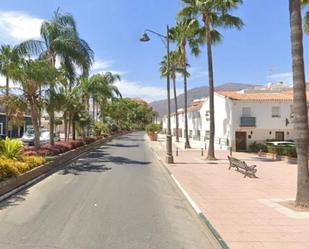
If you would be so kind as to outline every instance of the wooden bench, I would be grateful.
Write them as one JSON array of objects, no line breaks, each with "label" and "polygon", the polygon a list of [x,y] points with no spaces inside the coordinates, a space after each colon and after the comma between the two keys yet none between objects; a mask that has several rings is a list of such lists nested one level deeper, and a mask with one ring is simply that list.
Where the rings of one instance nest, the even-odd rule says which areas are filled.
[{"label": "wooden bench", "polygon": [[[252,176],[256,177],[255,173],[257,172],[256,165],[249,166],[245,161],[242,161],[236,158],[228,156],[229,162],[230,163],[229,170],[234,167],[238,171],[244,173],[244,177],[248,176]],[[240,168],[241,170],[241,171],[239,170]]]}]

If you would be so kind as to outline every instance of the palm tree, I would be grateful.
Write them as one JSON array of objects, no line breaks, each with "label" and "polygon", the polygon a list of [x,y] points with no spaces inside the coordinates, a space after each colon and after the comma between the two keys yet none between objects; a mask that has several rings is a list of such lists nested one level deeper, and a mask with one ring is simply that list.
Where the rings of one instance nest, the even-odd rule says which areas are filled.
[{"label": "palm tree", "polygon": [[86,94],[86,96],[91,96],[91,97],[93,101],[93,119],[95,119],[95,108],[98,103],[101,109],[101,113],[103,116],[103,106],[106,104],[107,100],[112,99],[116,97],[121,96],[121,94],[118,88],[114,84],[115,82],[120,80],[120,76],[118,74],[114,74],[110,72],[107,72],[103,74],[96,74],[90,77],[88,83],[87,81],[80,87],[83,87]]},{"label": "palm tree", "polygon": [[[76,66],[82,69],[83,75],[88,75],[90,69],[94,58],[93,52],[87,43],[87,42],[80,38],[77,29],[75,21],[71,14],[61,14],[58,8],[54,15],[52,20],[43,22],[41,29],[42,41],[34,40],[29,40],[20,44],[18,49],[21,51],[27,51],[33,54],[40,54],[40,58],[47,60],[55,68],[56,58],[60,60],[60,62],[64,64],[70,76],[70,88],[72,87],[74,79]],[[50,118],[50,143],[54,145],[54,139],[53,135],[54,129],[54,111],[52,107],[49,114]],[[50,102],[54,101],[54,87],[52,84],[49,90],[51,99]]]},{"label": "palm tree", "polygon": [[[173,83],[174,103],[175,108],[176,126],[176,142],[179,142],[179,125],[178,108],[177,93],[176,84],[177,72],[179,72],[180,65],[179,64],[179,54],[175,51],[171,51],[170,54],[169,59],[170,57],[170,73]],[[162,77],[166,77],[167,75],[167,55],[166,57],[165,55],[163,60],[160,64],[160,72]]]},{"label": "palm tree", "polygon": [[39,123],[39,112],[38,108],[39,104],[39,94],[40,86],[46,85],[46,82],[50,82],[51,85],[55,80],[57,76],[57,70],[44,60],[23,60],[18,67],[14,72],[12,76],[13,79],[21,84],[22,90],[26,100],[30,108],[32,120],[32,123],[35,135],[35,148],[38,149],[40,148],[40,143],[39,136],[40,138]]},{"label": "palm tree", "polygon": [[199,32],[198,23],[195,19],[183,19],[177,22],[176,26],[170,29],[170,37],[172,41],[177,42],[177,52],[179,55],[179,64],[182,71],[183,76],[184,80],[184,96],[185,102],[184,106],[185,114],[185,148],[190,148],[189,138],[188,133],[188,122],[187,111],[188,105],[187,100],[187,79],[189,75],[187,72],[187,65],[188,67],[187,58],[187,45],[189,45],[192,54],[196,56],[198,55],[200,51],[198,46],[200,42],[201,37]]},{"label": "palm tree", "polygon": [[293,106],[294,112],[294,121],[293,119],[297,153],[298,170],[297,185],[296,205],[309,206],[309,182],[308,159],[308,140],[309,136],[308,129],[308,120],[305,75],[303,52],[303,43],[302,22],[300,0],[289,0],[290,18],[291,39],[293,68],[293,86],[294,102]]},{"label": "palm tree", "polygon": [[241,4],[243,0],[211,0],[213,1],[205,0],[181,0],[184,2],[185,6],[178,14],[179,17],[194,18],[202,24],[199,26],[203,27],[204,31],[205,38],[207,50],[208,66],[209,88],[209,100],[210,122],[210,136],[208,150],[208,160],[215,160],[214,140],[215,136],[214,90],[214,79],[213,68],[212,49],[212,45],[217,42],[221,41],[221,35],[218,30],[218,28],[233,28],[242,29],[243,23],[241,19],[228,13],[231,12],[230,11],[237,8],[239,4]]},{"label": "palm tree", "polygon": [[[16,49],[17,48],[12,47],[9,45],[1,45],[0,50],[0,73],[6,77],[6,85],[5,89],[6,95],[6,99],[8,102],[9,98],[9,88],[10,90],[9,81],[11,76],[17,64],[19,59],[19,55]],[[7,137],[8,135],[9,131],[9,116],[8,111],[9,113],[9,108],[7,104],[6,105],[6,110],[5,129],[5,133]]]}]

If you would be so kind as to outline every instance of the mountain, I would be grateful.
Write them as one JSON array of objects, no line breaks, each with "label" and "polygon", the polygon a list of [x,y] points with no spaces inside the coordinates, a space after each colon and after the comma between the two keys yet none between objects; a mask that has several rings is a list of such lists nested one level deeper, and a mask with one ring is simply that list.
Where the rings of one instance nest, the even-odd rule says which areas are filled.
[{"label": "mountain", "polygon": [[[199,87],[188,90],[188,106],[190,106],[193,100],[203,98],[208,96],[209,94],[209,88],[206,86],[201,86],[203,87]],[[244,89],[251,89],[257,86],[257,85],[248,84],[236,83],[228,83],[215,87],[215,91],[238,91]],[[150,105],[154,110],[158,112],[160,117],[161,117],[166,114],[167,104],[167,100],[165,99],[166,100],[162,100],[151,102]],[[178,108],[180,108],[184,107],[184,94],[181,94],[177,96],[178,102]],[[175,110],[174,103],[174,99],[171,99],[171,111],[174,112]],[[171,92],[171,96],[173,94],[172,90]]]}]

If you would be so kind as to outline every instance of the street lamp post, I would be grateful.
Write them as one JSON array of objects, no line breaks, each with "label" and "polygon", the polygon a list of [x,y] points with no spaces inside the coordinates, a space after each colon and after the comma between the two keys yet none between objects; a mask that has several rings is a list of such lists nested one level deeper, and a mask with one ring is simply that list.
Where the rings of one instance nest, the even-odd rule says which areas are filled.
[{"label": "street lamp post", "polygon": [[140,39],[141,42],[146,42],[150,41],[150,39],[147,33],[152,33],[162,38],[166,41],[167,57],[167,108],[167,125],[166,146],[166,163],[170,164],[173,163],[172,144],[171,123],[171,116],[170,95],[170,46],[169,31],[169,27],[167,24],[167,31],[166,35],[163,35],[154,31],[147,29],[144,33]]}]

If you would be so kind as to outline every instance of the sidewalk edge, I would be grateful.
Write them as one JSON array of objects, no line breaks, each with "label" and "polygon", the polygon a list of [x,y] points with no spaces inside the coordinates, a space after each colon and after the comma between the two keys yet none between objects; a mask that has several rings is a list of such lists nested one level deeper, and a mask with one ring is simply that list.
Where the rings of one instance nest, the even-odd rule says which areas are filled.
[{"label": "sidewalk edge", "polygon": [[157,159],[162,165],[168,173],[175,183],[184,196],[191,206],[196,213],[200,220],[205,224],[217,241],[222,248],[223,249],[230,249],[226,242],[224,240],[218,232],[204,214],[198,206],[190,196],[184,189],[169,169],[165,162],[163,162],[159,155],[157,153],[152,147],[150,143],[148,143],[150,148],[156,157]]}]

